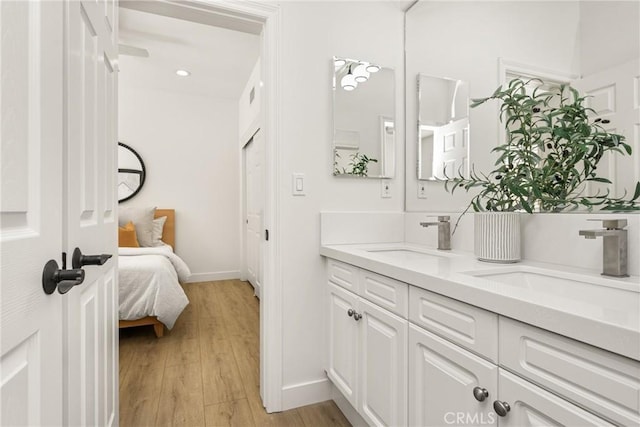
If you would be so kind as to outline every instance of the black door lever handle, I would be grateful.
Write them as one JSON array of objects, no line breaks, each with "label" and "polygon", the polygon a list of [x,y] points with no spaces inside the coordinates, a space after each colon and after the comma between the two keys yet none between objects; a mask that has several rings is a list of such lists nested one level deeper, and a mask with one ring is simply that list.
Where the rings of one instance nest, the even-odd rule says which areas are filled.
[{"label": "black door lever handle", "polygon": [[46,294],[52,294],[57,289],[60,294],[65,294],[72,288],[83,283],[85,276],[84,270],[78,269],[67,270],[58,268],[58,263],[54,260],[50,260],[46,264],[43,270],[42,281],[43,289]]},{"label": "black door lever handle", "polygon": [[75,248],[72,257],[72,266],[74,269],[78,269],[86,265],[104,265],[112,256],[111,254],[91,255],[83,255],[79,248]]}]

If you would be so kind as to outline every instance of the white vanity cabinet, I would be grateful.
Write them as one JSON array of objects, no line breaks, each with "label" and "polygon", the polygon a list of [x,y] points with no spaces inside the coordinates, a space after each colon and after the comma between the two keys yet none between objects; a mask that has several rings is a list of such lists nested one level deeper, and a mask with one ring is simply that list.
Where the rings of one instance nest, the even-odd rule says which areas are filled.
[{"label": "white vanity cabinet", "polygon": [[414,325],[410,325],[409,344],[410,348],[409,371],[409,426],[473,425],[508,427],[573,426],[607,426],[612,424],[547,391],[464,349]]},{"label": "white vanity cabinet", "polygon": [[[352,267],[330,261],[329,271],[341,271],[346,281],[333,280],[329,273],[329,353],[327,373],[334,384],[368,424],[374,426],[407,426],[407,378],[408,320],[346,289],[352,289],[365,295],[373,295],[395,307],[393,311],[406,312],[407,285]],[[350,278],[350,267],[355,274]]]},{"label": "white vanity cabinet", "polygon": [[[479,346],[483,342],[487,344],[500,344],[500,366],[504,364],[503,359],[508,360],[510,369],[528,369],[543,377],[559,379],[564,371],[565,381],[571,379],[574,385],[580,383],[607,384],[594,377],[603,374],[604,367],[598,372],[581,353],[570,356],[568,352],[560,352],[560,346],[544,355],[542,350],[551,346],[532,333],[540,330],[505,318],[500,319],[501,336],[498,341],[498,318],[493,312],[478,313],[478,308],[420,289],[410,291],[409,374],[409,426],[465,425],[508,426],[520,427],[533,426],[603,426],[611,424],[525,379],[520,378],[494,363],[494,345]],[[630,405],[638,393],[629,382],[618,381],[616,397]],[[422,319],[423,325],[438,332],[442,337],[412,324],[417,319]],[[633,370],[619,369],[619,379],[631,377]],[[465,348],[482,349],[480,357]],[[542,330],[547,341],[554,335]],[[630,419],[623,419],[625,425],[634,425]],[[480,342],[472,337],[479,335],[485,338]],[[480,331],[472,325],[493,330]],[[573,351],[572,343],[568,342],[565,347]],[[609,402],[609,406],[621,406],[616,402]],[[608,394],[615,391],[609,383]],[[522,333],[522,327],[527,327],[528,334]],[[511,363],[519,357],[522,363]],[[554,362],[553,356],[562,356]],[[607,367],[607,371],[613,372],[613,367]],[[581,395],[588,394],[585,387]],[[576,374],[582,378],[570,378]],[[594,371],[585,371],[586,366]],[[592,352],[603,352],[594,348]]]},{"label": "white vanity cabinet", "polygon": [[592,346],[445,296],[330,259],[328,263],[330,306],[330,349],[328,373],[331,380],[369,425],[407,426],[479,425],[503,427],[640,425],[640,362]]}]

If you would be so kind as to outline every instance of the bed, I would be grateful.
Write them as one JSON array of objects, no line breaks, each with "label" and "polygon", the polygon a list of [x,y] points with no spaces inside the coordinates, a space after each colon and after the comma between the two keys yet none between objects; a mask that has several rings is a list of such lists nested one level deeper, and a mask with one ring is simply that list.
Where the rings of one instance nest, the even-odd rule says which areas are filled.
[{"label": "bed", "polygon": [[155,218],[167,217],[162,230],[162,246],[152,247],[119,247],[119,309],[120,313],[119,328],[125,328],[152,325],[157,337],[163,337],[165,327],[171,329],[179,315],[189,303],[188,299],[180,284],[186,280],[190,274],[188,267],[174,252],[175,244],[175,209],[155,209]]}]

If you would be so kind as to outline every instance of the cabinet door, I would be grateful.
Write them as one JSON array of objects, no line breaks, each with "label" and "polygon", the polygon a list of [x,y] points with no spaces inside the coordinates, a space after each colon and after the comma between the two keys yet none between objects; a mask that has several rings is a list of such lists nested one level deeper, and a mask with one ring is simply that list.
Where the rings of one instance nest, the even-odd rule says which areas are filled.
[{"label": "cabinet door", "polygon": [[550,393],[531,383],[500,368],[499,378],[500,400],[508,404],[510,409],[505,416],[499,418],[499,427],[557,426],[610,426],[613,425],[596,416],[555,395]]},{"label": "cabinet door", "polygon": [[[409,325],[409,426],[471,425],[496,426],[498,416],[493,412],[492,403],[497,397],[497,382],[498,370],[497,366],[448,341],[418,327]],[[479,388],[476,392],[480,401],[473,395],[475,387]],[[486,390],[486,397],[479,393]]]},{"label": "cabinet door", "polygon": [[400,426],[407,425],[407,364],[408,322],[401,318],[361,298],[359,313],[363,316],[359,321],[361,342],[360,349],[361,354],[360,361],[360,387],[359,412],[370,426]]},{"label": "cabinet door", "polygon": [[358,353],[358,323],[353,316],[348,316],[349,310],[356,311],[358,298],[356,295],[329,282],[329,357],[327,373],[334,384],[344,395],[354,408],[358,406],[356,400]]}]

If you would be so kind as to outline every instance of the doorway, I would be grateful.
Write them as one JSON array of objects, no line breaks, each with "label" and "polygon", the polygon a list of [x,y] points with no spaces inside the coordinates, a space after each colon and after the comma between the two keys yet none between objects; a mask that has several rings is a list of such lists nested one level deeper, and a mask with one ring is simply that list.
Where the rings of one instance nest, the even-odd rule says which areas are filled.
[{"label": "doorway", "polygon": [[264,204],[261,235],[268,230],[272,237],[268,242],[263,242],[261,295],[260,312],[260,394],[267,412],[279,411],[281,407],[282,380],[281,375],[281,330],[282,316],[279,303],[281,291],[278,278],[280,273],[275,262],[278,251],[277,235],[279,218],[277,208],[278,190],[275,184],[277,177],[276,157],[279,126],[278,111],[278,53],[280,12],[277,6],[262,4],[213,4],[206,2],[175,3],[171,2],[130,2],[124,1],[119,4],[122,7],[241,31],[261,29],[261,72],[264,85],[262,92],[263,139],[265,152],[264,173]]}]

